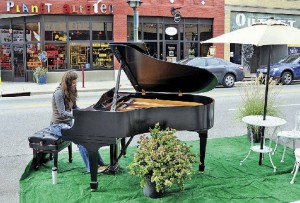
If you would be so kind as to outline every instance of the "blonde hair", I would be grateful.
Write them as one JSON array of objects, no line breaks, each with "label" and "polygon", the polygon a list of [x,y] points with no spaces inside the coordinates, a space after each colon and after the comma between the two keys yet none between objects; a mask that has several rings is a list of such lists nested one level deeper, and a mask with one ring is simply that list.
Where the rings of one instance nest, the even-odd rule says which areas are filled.
[{"label": "blonde hair", "polygon": [[67,109],[70,108],[72,108],[73,107],[68,105],[70,105],[70,101],[73,105],[76,105],[77,95],[77,89],[73,90],[72,89],[72,82],[78,78],[78,77],[77,73],[73,70],[68,70],[70,71],[66,71],[61,80],[61,81],[60,85],[64,94],[64,103]]}]

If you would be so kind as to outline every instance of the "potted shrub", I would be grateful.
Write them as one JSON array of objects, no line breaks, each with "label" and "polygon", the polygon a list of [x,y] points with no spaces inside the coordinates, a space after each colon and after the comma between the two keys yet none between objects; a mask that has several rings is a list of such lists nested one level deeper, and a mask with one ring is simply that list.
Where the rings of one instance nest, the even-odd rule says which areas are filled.
[{"label": "potted shrub", "polygon": [[[260,84],[265,83],[263,75],[259,75],[255,80],[244,84],[240,89],[240,93],[242,100],[241,106],[238,109],[238,114],[237,116],[240,121],[244,116],[254,115],[263,115],[264,110],[265,96],[265,86]],[[267,115],[272,116],[277,116],[281,113],[278,107],[277,108],[278,103],[277,96],[279,95],[281,88],[276,88],[277,81],[271,78],[270,77],[268,95]],[[252,133],[254,143],[255,142],[259,142],[260,140],[261,127],[248,125],[247,129],[249,141]]]},{"label": "potted shrub", "polygon": [[[177,138],[175,134],[176,130],[168,128],[161,130],[158,122],[153,129],[150,129],[150,136],[142,135],[138,143],[138,147],[135,153],[133,162],[129,166],[130,174],[135,175],[141,178],[140,183],[141,187],[144,187],[144,195],[153,198],[161,197],[166,188],[176,184],[182,189],[184,189],[184,180],[191,177],[192,173],[192,164],[195,163],[195,155],[190,150],[191,146],[188,146]],[[150,192],[156,192],[153,194]]]},{"label": "potted shrub", "polygon": [[39,84],[45,84],[47,80],[47,72],[48,72],[47,68],[43,67],[38,67],[34,69],[33,76],[35,77],[33,77],[36,83],[37,82]]}]

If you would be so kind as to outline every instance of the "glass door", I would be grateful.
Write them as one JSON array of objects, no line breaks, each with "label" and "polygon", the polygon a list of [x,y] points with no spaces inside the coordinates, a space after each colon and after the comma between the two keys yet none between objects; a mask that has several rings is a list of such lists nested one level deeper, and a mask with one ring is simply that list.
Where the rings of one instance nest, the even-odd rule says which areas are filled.
[{"label": "glass door", "polygon": [[23,45],[13,45],[13,65],[14,81],[21,81],[19,82],[25,81],[25,74],[24,57],[24,52]]}]

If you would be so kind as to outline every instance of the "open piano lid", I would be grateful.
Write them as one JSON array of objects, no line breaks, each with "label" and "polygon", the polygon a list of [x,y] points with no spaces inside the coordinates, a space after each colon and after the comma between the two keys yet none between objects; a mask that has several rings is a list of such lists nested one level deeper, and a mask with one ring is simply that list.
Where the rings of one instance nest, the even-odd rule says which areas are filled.
[{"label": "open piano lid", "polygon": [[145,44],[141,42],[115,42],[110,44],[111,49],[119,62],[122,62],[122,68],[136,91],[141,92],[179,92],[183,93],[202,92],[210,91],[212,89],[218,84],[217,78],[210,72],[201,68],[173,63],[168,62],[156,59],[149,55]]}]

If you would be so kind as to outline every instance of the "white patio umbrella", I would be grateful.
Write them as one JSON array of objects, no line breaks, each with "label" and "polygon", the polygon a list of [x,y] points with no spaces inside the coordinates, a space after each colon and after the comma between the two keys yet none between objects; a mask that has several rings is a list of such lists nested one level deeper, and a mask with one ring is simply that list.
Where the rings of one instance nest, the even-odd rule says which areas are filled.
[{"label": "white patio umbrella", "polygon": [[[272,19],[260,23],[256,23],[251,26],[243,28],[227,33],[221,35],[217,37],[209,39],[200,43],[228,43],[247,44],[251,44],[256,46],[273,45],[298,44],[300,44],[300,29],[295,28],[287,25],[279,21]],[[264,116],[265,121],[267,107],[269,78],[270,64],[271,52],[270,50],[271,46],[269,46],[268,63],[266,83],[265,93]]]},{"label": "white patio umbrella", "polygon": [[[258,46],[270,45],[269,48],[267,73],[266,82],[264,108],[263,120],[266,120],[267,109],[269,78],[270,67],[271,55],[271,45],[299,44],[300,44],[300,29],[295,28],[287,25],[279,21],[272,19],[270,19],[264,22],[254,24],[251,26],[239,29],[219,36],[202,42],[200,43],[229,43],[246,44],[250,44]],[[263,127],[262,133],[261,146],[261,150],[263,147],[263,143],[264,133],[265,129]],[[260,157],[259,163],[261,166],[262,153]]]}]

